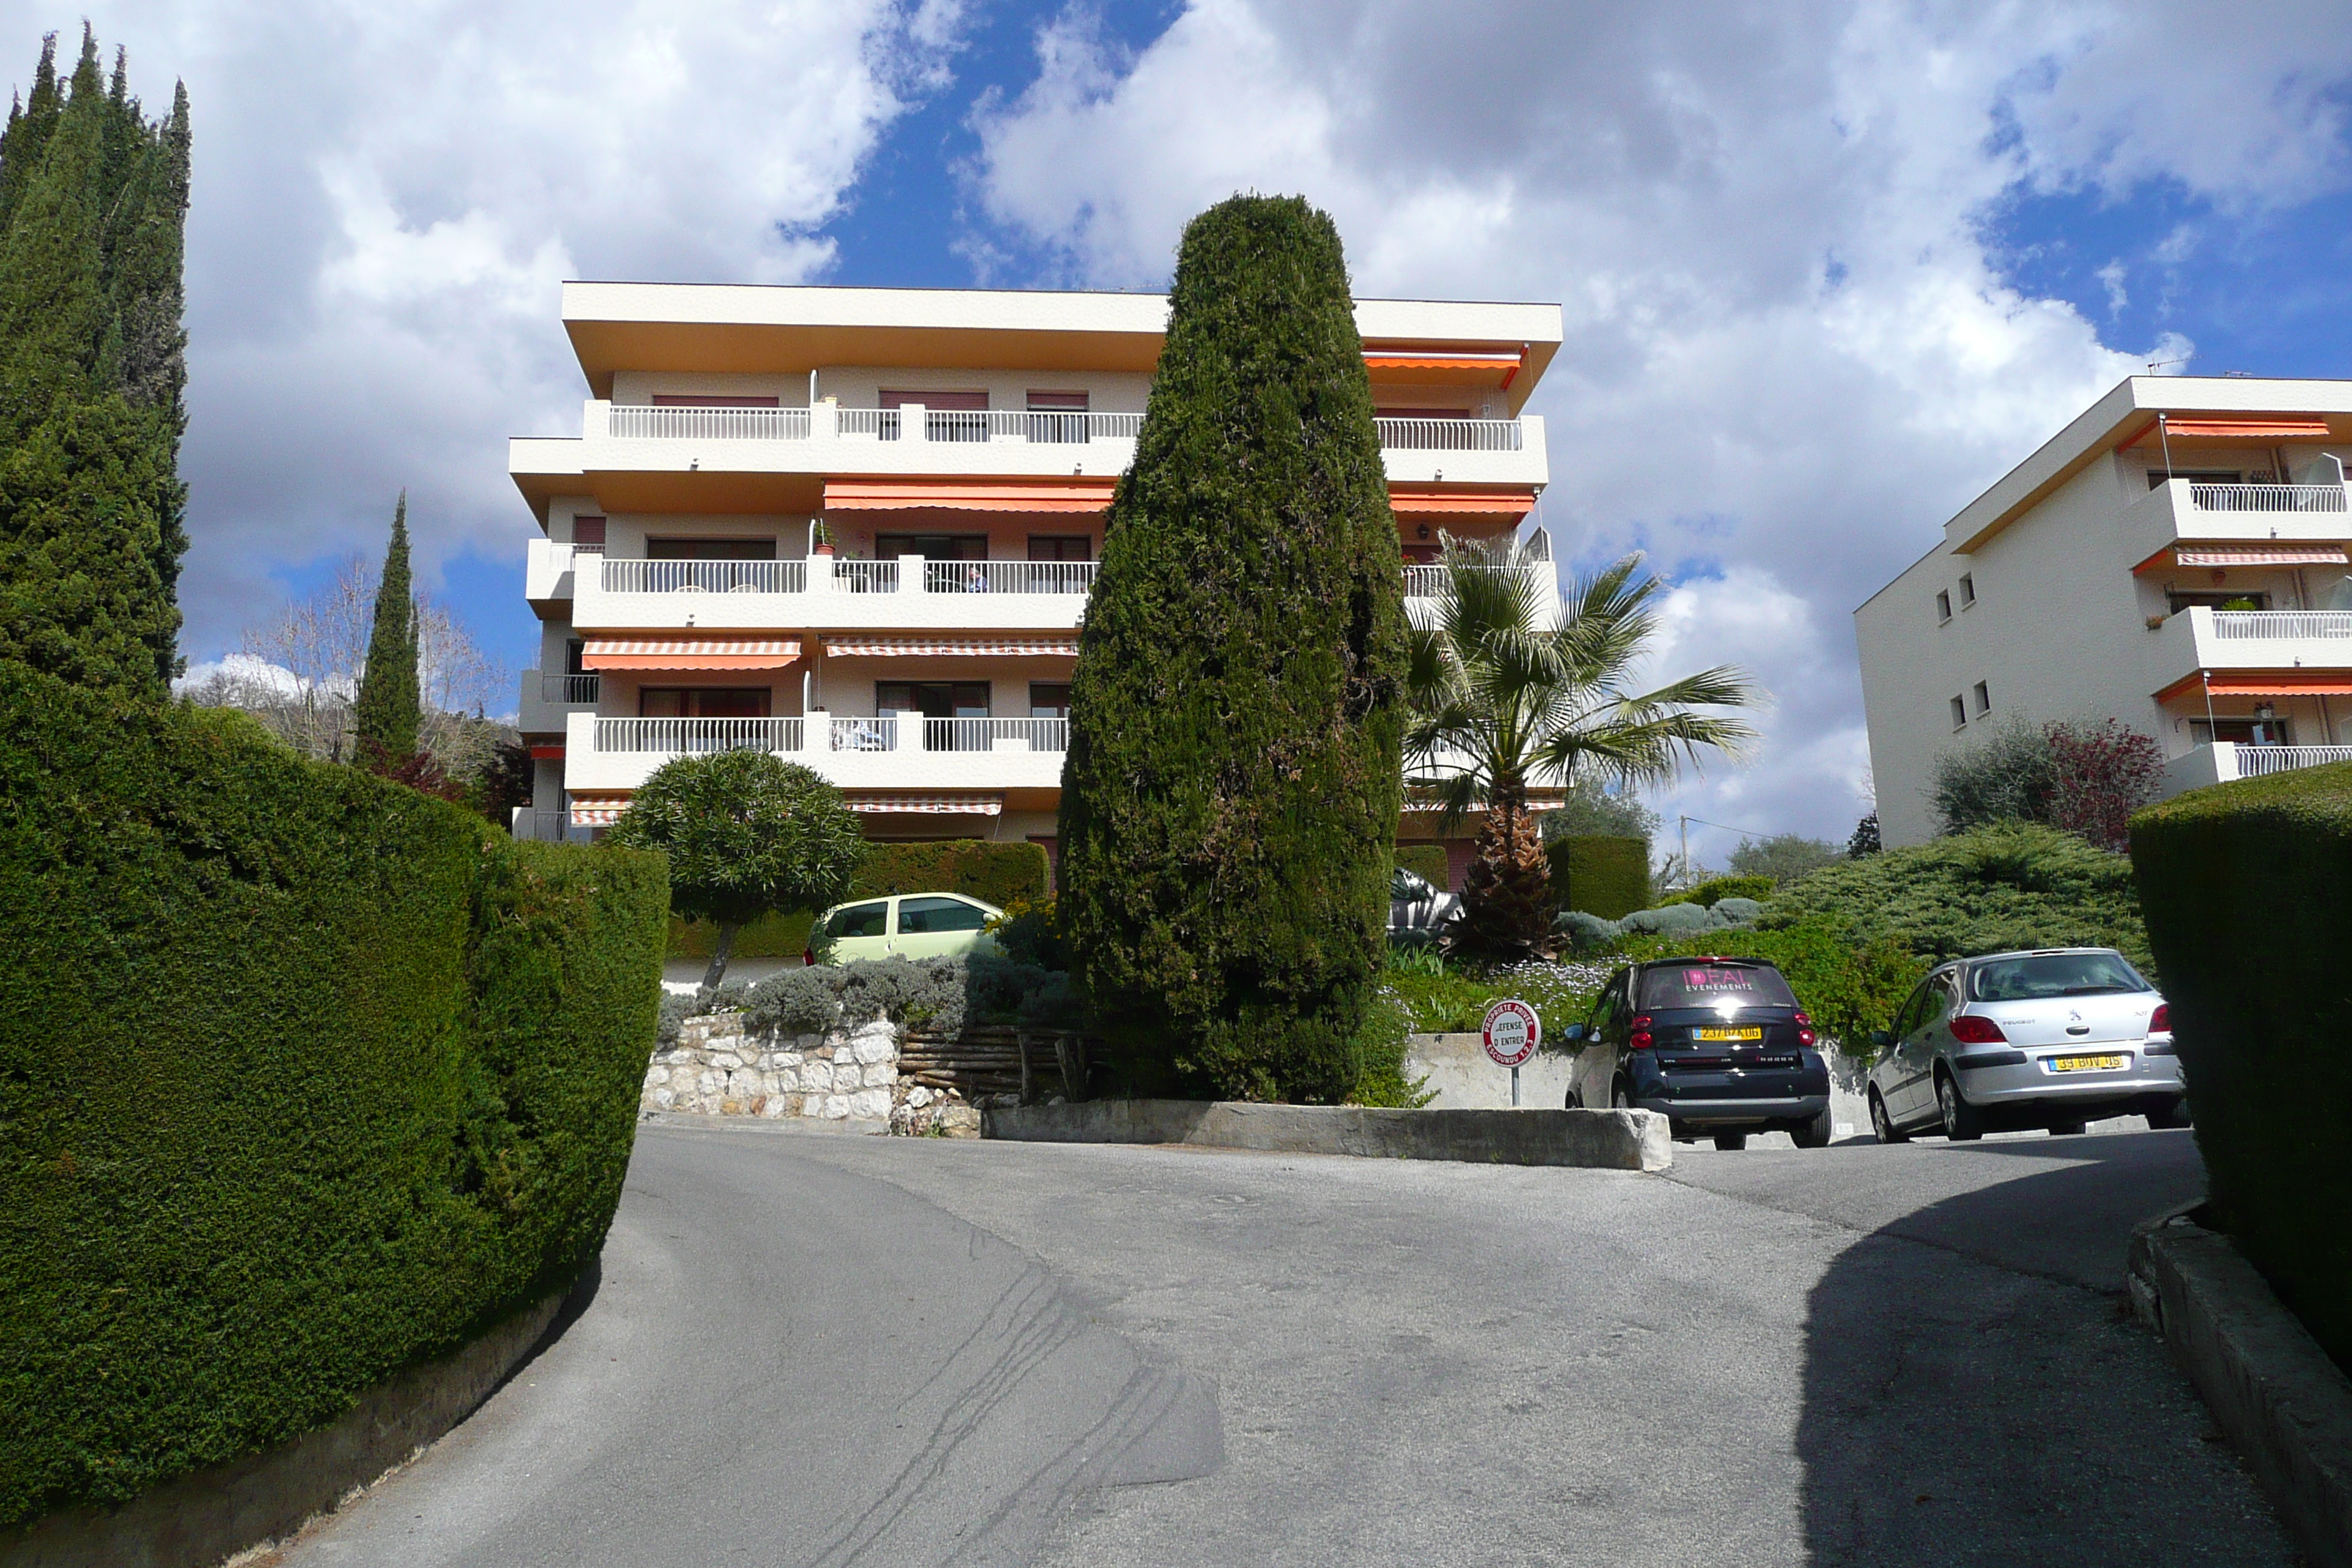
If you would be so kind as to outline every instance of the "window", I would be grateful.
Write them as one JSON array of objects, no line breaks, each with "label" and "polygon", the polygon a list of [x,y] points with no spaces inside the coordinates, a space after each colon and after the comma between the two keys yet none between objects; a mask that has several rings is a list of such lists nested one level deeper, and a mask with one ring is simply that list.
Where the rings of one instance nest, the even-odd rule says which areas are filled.
[{"label": "window", "polygon": [[780,406],[780,399],[774,395],[723,395],[698,394],[655,394],[650,400],[654,406],[726,408],[775,408]]},{"label": "window", "polygon": [[1939,623],[1950,621],[1952,616],[1952,608],[1949,592],[1938,590],[1936,595],[1937,611]]},{"label": "window", "polygon": [[572,523],[572,540],[575,550],[599,552],[604,548],[607,519],[604,516],[584,515],[575,517]]},{"label": "window", "polygon": [[1069,392],[1038,391],[1033,390],[1026,394],[1026,408],[1032,412],[1087,413],[1089,407],[1089,394],[1083,391]]},{"label": "window", "polygon": [[772,692],[766,687],[719,688],[645,687],[639,690],[640,715],[646,717],[769,717]]},{"label": "window", "polygon": [[774,536],[704,538],[673,537],[649,537],[646,542],[647,559],[661,560],[741,561],[746,560],[772,561],[777,559],[777,542]]},{"label": "window", "polygon": [[940,897],[908,897],[899,901],[898,928],[901,935],[982,930],[988,917],[981,908],[958,899]]},{"label": "window", "polygon": [[878,561],[901,556],[918,556],[927,561],[983,561],[989,558],[989,540],[987,534],[907,533],[876,533],[875,555]]},{"label": "window", "polygon": [[1028,537],[1028,559],[1033,562],[1087,562],[1093,559],[1091,535],[1066,536],[1033,534]]},{"label": "window", "polygon": [[887,900],[849,906],[836,911],[826,924],[826,934],[831,938],[880,937],[887,934],[888,906]]},{"label": "window", "polygon": [[2273,717],[2267,719],[2193,719],[2190,722],[2191,736],[2200,743],[2225,742],[2247,745],[2290,745],[2294,743],[2292,720]]},{"label": "window", "polygon": [[[925,438],[932,442],[986,441],[988,437],[988,395],[985,391],[883,390],[878,396],[879,407],[891,411],[910,404],[919,404],[926,408]],[[898,438],[894,421],[881,431],[885,439]]]},{"label": "window", "polygon": [[2118,952],[2091,952],[2008,958],[1976,967],[1969,984],[1975,1000],[1994,1002],[2045,1000],[2072,995],[2147,992],[2153,988]]},{"label": "window", "polygon": [[2264,611],[2272,608],[2271,596],[2267,592],[2239,590],[2168,592],[2167,595],[2168,613],[2176,615],[2189,608],[2200,606],[2219,610],[2224,609]]},{"label": "window", "polygon": [[1026,396],[1025,437],[1031,443],[1083,443],[1089,439],[1088,419],[1089,395],[1085,392],[1032,391]]},{"label": "window", "polygon": [[1071,686],[1067,683],[1032,682],[1030,686],[1030,710],[1032,718],[1066,719],[1069,715]]},{"label": "window", "polygon": [[1954,975],[1948,973],[1932,976],[1927,983],[1925,1011],[1920,1022],[1922,1027],[1933,1028],[1951,1016],[1958,1005]]},{"label": "window", "polygon": [[1963,699],[1958,695],[1950,697],[1948,705],[1952,726],[1955,731],[1964,728],[1967,721],[1967,712]]},{"label": "window", "polygon": [[896,409],[909,404],[919,404],[933,411],[983,412],[988,408],[988,394],[984,391],[882,390],[877,398],[878,406],[885,409]]},{"label": "window", "polygon": [[1963,574],[1958,581],[1960,593],[1960,605],[1962,608],[1971,607],[1976,601],[1976,593],[1971,574]]},{"label": "window", "polygon": [[885,681],[876,683],[877,712],[908,711],[919,712],[928,719],[986,718],[991,709],[989,682],[930,682]]},{"label": "window", "polygon": [[2147,478],[2151,490],[2159,487],[2169,478],[2203,484],[2235,484],[2242,481],[2246,475],[2241,470],[2204,470],[2175,468],[2168,472],[2159,467],[2148,469]]},{"label": "window", "polygon": [[584,648],[584,638],[567,638],[565,646],[565,674],[577,675],[586,673],[583,663]]},{"label": "window", "polygon": [[1973,690],[1975,712],[1979,717],[1989,713],[1990,704],[1988,683],[1980,681],[1974,685]]},{"label": "window", "polygon": [[1640,1007],[1645,1011],[1717,1006],[1727,1001],[1738,1006],[1795,1007],[1795,1000],[1780,972],[1769,965],[1712,963],[1703,959],[1644,969],[1641,978]]}]

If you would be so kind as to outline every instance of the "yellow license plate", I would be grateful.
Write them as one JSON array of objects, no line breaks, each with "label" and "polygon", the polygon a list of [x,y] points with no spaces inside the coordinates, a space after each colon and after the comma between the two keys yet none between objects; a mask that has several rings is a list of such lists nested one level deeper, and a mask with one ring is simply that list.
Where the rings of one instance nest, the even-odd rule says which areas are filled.
[{"label": "yellow license plate", "polygon": [[1704,1042],[1759,1041],[1763,1038],[1763,1028],[1759,1027],[1699,1027],[1695,1032],[1695,1038]]},{"label": "yellow license plate", "polygon": [[2053,1072],[2073,1072],[2122,1069],[2128,1065],[2128,1057],[2122,1055],[2097,1055],[2058,1058],[2051,1058],[2047,1064]]}]

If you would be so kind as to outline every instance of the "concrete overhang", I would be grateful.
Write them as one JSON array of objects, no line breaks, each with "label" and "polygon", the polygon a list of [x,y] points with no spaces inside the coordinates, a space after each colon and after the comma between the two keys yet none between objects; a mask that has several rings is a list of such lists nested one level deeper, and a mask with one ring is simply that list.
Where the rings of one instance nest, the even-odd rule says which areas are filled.
[{"label": "concrete overhang", "polygon": [[550,500],[554,495],[586,493],[588,486],[581,466],[581,452],[584,443],[577,437],[509,437],[509,474],[543,530],[547,526]]},{"label": "concrete overhang", "polygon": [[[2293,380],[2228,377],[2168,377],[2139,375],[2126,378],[1954,517],[1945,526],[1946,547],[1958,554],[1972,553],[2102,456],[2154,438],[2158,416],[2254,419],[2265,416],[2325,422],[2330,443],[2352,442],[2352,380]],[[2201,438],[2194,444],[2210,447],[2214,441]]]}]

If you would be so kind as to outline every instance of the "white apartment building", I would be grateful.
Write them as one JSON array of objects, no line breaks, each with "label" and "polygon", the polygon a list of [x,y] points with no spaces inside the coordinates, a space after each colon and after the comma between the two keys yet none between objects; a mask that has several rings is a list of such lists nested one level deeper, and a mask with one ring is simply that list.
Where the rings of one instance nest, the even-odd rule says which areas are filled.
[{"label": "white apartment building", "polygon": [[[542,626],[541,664],[522,676],[520,722],[537,760],[534,805],[516,825],[528,837],[582,837],[612,821],[655,767],[683,752],[754,745],[805,763],[837,784],[875,838],[1030,838],[1053,850],[1076,631],[1092,585],[1115,479],[1131,461],[1165,326],[1166,299],[1152,295],[578,282],[565,285],[562,318],[590,392],[577,437],[513,439],[509,471],[545,534],[530,545],[526,594]],[[1493,539],[1528,527],[1549,474],[1542,422],[1520,413],[1562,337],[1558,305],[1362,300],[1356,306],[1408,578],[1409,608],[1428,606],[1439,532]],[[1532,534],[1548,592],[1558,594],[1546,538]]]},{"label": "white apartment building", "polygon": [[2113,717],[2157,740],[2168,760],[2163,792],[2352,757],[2352,513],[2348,513],[2343,464],[2352,458],[2352,382],[2136,376],[2126,380],[1951,520],[1937,546],[1854,614],[1882,834],[1889,847],[1922,843],[1936,830],[1928,793],[1937,756],[1972,744],[2012,714],[2029,722]]}]

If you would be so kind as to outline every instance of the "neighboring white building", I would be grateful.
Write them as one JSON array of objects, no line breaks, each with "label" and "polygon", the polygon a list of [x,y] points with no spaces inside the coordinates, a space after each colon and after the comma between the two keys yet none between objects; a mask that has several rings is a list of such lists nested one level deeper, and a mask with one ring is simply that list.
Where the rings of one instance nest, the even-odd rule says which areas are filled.
[{"label": "neighboring white building", "polygon": [[[876,837],[1034,839],[1053,848],[1074,650],[1116,476],[1130,463],[1167,318],[1164,296],[1125,294],[568,283],[562,316],[591,393],[578,438],[513,440],[509,470],[546,535],[529,550],[527,597],[544,625],[541,665],[522,677],[521,725],[538,760],[534,808],[518,826],[530,836],[579,835],[611,821],[653,769],[680,752],[748,744],[796,758],[838,784]],[[1363,300],[1357,307],[1403,553],[1410,563],[1433,560],[1438,530],[1489,539],[1520,529],[1549,477],[1542,423],[1519,412],[1561,341],[1557,305]],[[1408,593],[1424,605],[1435,574],[1408,566]]]},{"label": "neighboring white building", "polygon": [[1937,756],[1970,745],[2012,715],[2030,722],[2111,716],[2157,739],[2168,761],[2164,792],[2352,755],[2352,587],[2346,552],[2352,531],[2342,468],[2352,457],[2352,382],[2135,376],[2125,381],[1946,524],[1941,543],[1854,612],[1882,836],[1889,847],[1921,843],[1936,829],[1927,793]]}]

